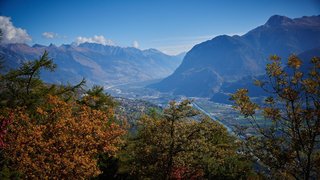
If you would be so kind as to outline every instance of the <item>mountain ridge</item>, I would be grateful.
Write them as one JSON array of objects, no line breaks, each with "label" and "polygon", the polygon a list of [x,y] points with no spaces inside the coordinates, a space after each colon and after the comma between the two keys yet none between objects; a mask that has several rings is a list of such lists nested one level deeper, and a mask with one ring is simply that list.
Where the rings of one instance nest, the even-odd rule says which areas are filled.
[{"label": "mountain ridge", "polygon": [[0,53],[4,55],[6,69],[18,67],[24,61],[37,59],[45,51],[49,51],[49,57],[53,59],[58,66],[56,72],[52,73],[43,72],[44,80],[48,82],[59,83],[75,82],[81,80],[84,76],[90,84],[102,84],[100,85],[110,84],[129,83],[163,78],[171,74],[181,62],[182,58],[179,56],[172,56],[165,54],[158,50],[142,50],[131,47],[124,47],[103,45],[94,43],[83,43],[77,46],[70,44],[65,44],[58,46],[51,44],[48,46],[37,44],[30,46],[26,44],[4,44],[0,45]]},{"label": "mountain ridge", "polygon": [[[264,68],[270,55],[275,54],[285,59],[292,53],[298,54],[313,48],[320,47],[320,15],[307,17],[296,18],[292,19],[284,16],[274,15],[269,18],[266,23],[251,30],[241,36],[232,36],[222,35],[196,45],[187,53],[181,64],[174,73],[160,82],[149,86],[148,87],[164,92],[170,92],[176,95],[198,96],[205,97],[209,97],[218,92],[223,83],[228,82],[236,81],[246,76],[259,75],[264,73]],[[202,76],[201,83],[193,78],[193,75],[189,72],[197,72],[204,68],[209,68],[213,69],[214,73],[208,76]],[[195,88],[189,91],[185,89],[187,86]],[[185,74],[189,74],[187,78],[183,78]],[[209,88],[205,82],[210,82]],[[195,77],[200,75],[194,74]]]}]

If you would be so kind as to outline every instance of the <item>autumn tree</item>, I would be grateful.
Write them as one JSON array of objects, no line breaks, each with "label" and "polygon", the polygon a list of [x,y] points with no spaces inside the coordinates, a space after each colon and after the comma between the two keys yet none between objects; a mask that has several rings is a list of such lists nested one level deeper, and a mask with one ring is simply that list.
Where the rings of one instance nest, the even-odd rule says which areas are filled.
[{"label": "autumn tree", "polygon": [[5,157],[9,158],[11,168],[15,169],[21,172],[24,178],[38,178],[42,179],[51,178],[66,179],[64,178],[80,179],[98,175],[99,173],[96,156],[100,153],[105,152],[113,155],[117,150],[117,145],[120,141],[120,137],[125,131],[116,124],[108,122],[108,115],[102,111],[94,110],[86,106],[79,105],[62,101],[58,97],[49,95],[44,106],[37,108],[36,112],[32,115],[28,114],[23,108],[15,109],[13,122],[10,126],[9,131],[5,138],[6,144],[4,151]]},{"label": "autumn tree", "polygon": [[0,130],[0,143],[1,141],[0,154],[1,158],[0,165],[0,178],[5,177],[12,173],[8,172],[11,170],[6,167],[7,162],[3,154],[3,148],[5,147],[5,143],[4,138],[8,131],[8,127],[13,120],[9,115],[13,113],[15,108],[22,107],[30,113],[28,114],[33,114],[38,106],[44,103],[46,98],[48,94],[57,95],[64,98],[73,96],[75,91],[83,86],[84,80],[75,86],[60,86],[45,84],[40,78],[40,71],[44,70],[48,70],[53,71],[56,67],[52,59],[50,59],[47,52],[44,52],[44,54],[35,60],[22,63],[20,67],[16,69],[12,69],[7,72],[0,69],[0,115],[1,115],[0,122],[1,125]]},{"label": "autumn tree", "polygon": [[[84,80],[74,86],[60,86],[47,84],[42,82],[39,75],[42,69],[54,70],[55,66],[49,57],[47,51],[37,60],[26,62],[22,66],[15,70],[10,70],[8,73],[1,76],[0,83],[2,87],[0,90],[1,101],[0,118],[0,145],[1,165],[0,178],[13,178],[17,171],[23,179],[85,179],[97,176],[100,172],[97,163],[98,155],[103,153],[112,156],[117,152],[119,144],[122,142],[121,137],[125,132],[123,128],[112,120],[113,114],[112,106],[104,106],[113,98],[103,95],[101,89],[95,89],[89,90],[90,96],[94,99],[87,101],[87,96],[81,96],[79,89],[83,88]],[[100,97],[105,98],[103,101],[99,100]],[[91,102],[87,104],[82,102]]]},{"label": "autumn tree", "polygon": [[[267,79],[263,81],[259,81],[255,82],[271,95],[266,98],[264,104],[257,104],[251,101],[248,95],[248,90],[244,89],[239,90],[231,96],[235,104],[235,108],[242,114],[250,120],[258,135],[254,136],[242,133],[242,137],[246,139],[247,151],[260,161],[270,172],[273,177],[277,177],[301,179],[320,179],[320,115],[320,76],[319,72],[320,66],[320,60],[316,57],[312,58],[311,63],[305,65],[305,68],[301,68],[302,62],[297,56],[293,55],[288,58],[286,66],[282,65],[280,58],[277,56],[270,57],[271,63],[267,65],[266,70]],[[267,126],[261,126],[257,119],[257,115],[264,117]],[[302,69],[309,69],[307,73],[300,70]]]},{"label": "autumn tree", "polygon": [[237,153],[237,146],[236,139],[228,134],[227,130],[219,124],[208,118],[201,117],[197,111],[192,108],[190,101],[186,100],[180,103],[171,102],[168,108],[164,110],[163,114],[158,115],[154,113],[148,116],[144,116],[139,120],[137,134],[130,139],[126,148],[121,157],[126,166],[121,166],[120,171],[125,172],[130,172],[133,177],[141,178],[162,179],[186,179],[209,178],[237,178],[246,177],[250,171],[250,164],[244,160],[242,156]]}]

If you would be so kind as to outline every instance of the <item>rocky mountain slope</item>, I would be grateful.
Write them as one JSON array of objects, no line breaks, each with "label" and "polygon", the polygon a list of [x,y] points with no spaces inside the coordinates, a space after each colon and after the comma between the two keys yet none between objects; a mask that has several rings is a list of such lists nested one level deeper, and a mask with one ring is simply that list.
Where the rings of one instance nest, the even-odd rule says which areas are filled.
[{"label": "rocky mountain slope", "polygon": [[237,81],[246,76],[254,76],[264,73],[265,65],[269,56],[275,53],[285,59],[292,53],[298,54],[308,50],[320,47],[320,16],[315,16],[292,19],[282,16],[276,15],[271,17],[265,24],[256,28],[241,36],[230,36],[224,35],[215,37],[211,40],[201,43],[193,47],[186,55],[182,63],[173,74],[160,82],[156,84],[150,85],[150,87],[164,92],[170,92],[181,95],[209,97],[218,92],[224,83]]}]

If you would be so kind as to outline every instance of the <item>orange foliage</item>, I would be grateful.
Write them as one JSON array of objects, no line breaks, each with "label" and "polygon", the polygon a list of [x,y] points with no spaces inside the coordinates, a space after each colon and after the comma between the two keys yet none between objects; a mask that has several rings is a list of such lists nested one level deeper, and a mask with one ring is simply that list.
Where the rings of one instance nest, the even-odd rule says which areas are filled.
[{"label": "orange foliage", "polygon": [[119,142],[121,144],[120,136],[124,134],[124,130],[116,124],[108,121],[109,114],[98,110],[93,110],[86,106],[81,106],[75,103],[69,103],[62,101],[57,96],[48,96],[47,101],[43,107],[38,107],[35,113],[29,114],[23,109],[16,109],[13,121],[8,132],[5,137],[6,145],[4,152],[5,157],[9,158],[11,166],[23,174],[23,178],[56,179],[82,179],[98,175],[100,172],[97,166],[97,154],[104,152],[113,155],[118,149]]},{"label": "orange foliage", "polygon": [[13,117],[12,119],[13,114],[11,113],[7,116],[9,117],[6,117],[2,115],[0,115],[0,149],[4,148],[5,146],[5,144],[4,139],[7,133],[8,126],[11,124]]},{"label": "orange foliage", "polygon": [[187,179],[191,180],[200,179],[204,176],[204,173],[202,169],[192,169],[185,167],[176,167],[175,169],[174,167],[172,174],[171,173],[171,178],[177,180]]}]

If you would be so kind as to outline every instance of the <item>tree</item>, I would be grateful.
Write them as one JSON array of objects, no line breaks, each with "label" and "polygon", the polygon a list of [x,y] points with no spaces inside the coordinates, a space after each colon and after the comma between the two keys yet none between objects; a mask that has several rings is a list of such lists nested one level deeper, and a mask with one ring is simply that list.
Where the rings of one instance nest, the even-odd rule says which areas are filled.
[{"label": "tree", "polygon": [[23,178],[35,178],[39,179],[56,178],[61,179],[65,178],[76,179],[83,179],[98,175],[100,172],[97,163],[97,155],[101,153],[106,153],[112,156],[118,150],[118,146],[121,141],[120,137],[126,132],[118,125],[109,122],[107,113],[98,110],[94,110],[89,107],[77,104],[73,102],[66,102],[61,100],[56,96],[49,95],[46,100],[45,105],[38,107],[35,113],[30,114],[23,108],[17,108],[13,110],[14,114],[14,118],[5,137],[6,145],[4,149],[4,155],[7,159],[10,169],[14,169],[20,172]]},{"label": "tree", "polygon": [[[84,80],[74,86],[59,86],[43,83],[40,78],[40,70],[45,69],[52,71],[56,68],[46,51],[38,60],[30,61],[22,64],[22,66],[15,70],[11,70],[0,77],[0,82],[1,86],[0,93],[1,100],[0,105],[0,148],[1,164],[0,178],[14,178],[20,176],[27,179],[49,179],[47,178],[60,179],[66,178],[75,179],[81,179],[93,177],[100,173],[97,163],[98,155],[103,154],[112,156],[118,151],[118,145],[122,142],[121,137],[126,131],[112,119],[114,115],[114,102],[112,98],[102,93],[103,89],[99,88],[94,88],[88,91],[90,96],[81,96],[80,90],[85,82]],[[87,101],[88,97],[92,98]]]},{"label": "tree", "polygon": [[[269,59],[272,61],[266,68],[267,79],[264,81],[259,81],[255,82],[271,95],[265,99],[265,103],[261,105],[252,102],[248,96],[248,90],[244,89],[238,90],[231,98],[235,104],[235,108],[241,112],[245,117],[249,118],[258,135],[253,136],[242,133],[242,137],[246,139],[247,151],[255,156],[265,166],[269,169],[274,177],[284,176],[283,177],[299,179],[316,179],[320,178],[320,108],[320,76],[319,72],[320,66],[320,60],[316,56],[312,59],[310,64],[307,64],[309,68],[309,72],[301,72],[302,61],[297,56],[293,55],[288,58],[287,64],[284,68],[278,56],[273,56]],[[257,120],[257,116],[263,116],[269,126],[261,126]]]},{"label": "tree", "polygon": [[86,92],[80,102],[81,103],[94,109],[105,111],[109,111],[115,108],[117,104],[110,95],[109,95],[104,92],[104,88],[101,86],[94,85],[92,88],[87,91]]},{"label": "tree", "polygon": [[208,178],[237,178],[246,177],[250,171],[250,164],[245,160],[243,156],[237,153],[238,146],[234,137],[230,136],[224,127],[208,118],[198,117],[194,119],[198,112],[193,109],[188,99],[180,103],[171,102],[168,108],[165,109],[162,115],[143,116],[139,121],[137,134],[130,139],[125,150],[120,158],[126,166],[122,165],[122,170],[120,167],[120,172],[130,172],[133,177],[141,178],[162,179],[185,179]]},{"label": "tree", "polygon": [[41,69],[46,69],[52,71],[57,67],[53,62],[48,56],[48,53],[45,51],[44,53],[38,60],[30,61],[23,63],[19,69],[15,70],[10,70],[8,73],[1,77],[1,86],[4,87],[0,90],[1,102],[0,106],[5,107],[26,106],[30,106],[37,103],[36,100],[40,100],[47,92],[48,88],[42,82],[39,77]]},{"label": "tree", "polygon": [[52,72],[55,70],[56,66],[53,61],[49,56],[47,51],[45,51],[42,56],[35,60],[31,61],[24,62],[18,69],[12,69],[7,73],[1,76],[0,77],[0,85],[3,87],[0,90],[0,107],[9,107],[24,106],[31,110],[35,110],[36,106],[43,102],[44,99],[48,94],[57,95],[66,100],[74,99],[78,90],[82,88],[85,83],[84,79],[79,83],[73,86],[59,86],[52,84],[45,84],[40,78],[40,72],[43,70],[48,70]]}]

